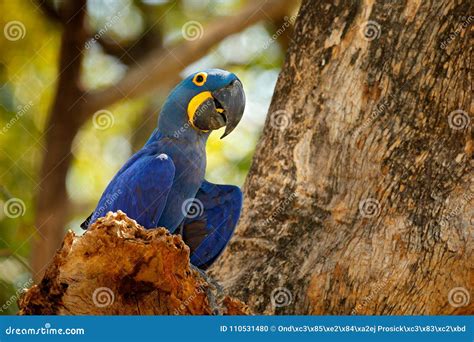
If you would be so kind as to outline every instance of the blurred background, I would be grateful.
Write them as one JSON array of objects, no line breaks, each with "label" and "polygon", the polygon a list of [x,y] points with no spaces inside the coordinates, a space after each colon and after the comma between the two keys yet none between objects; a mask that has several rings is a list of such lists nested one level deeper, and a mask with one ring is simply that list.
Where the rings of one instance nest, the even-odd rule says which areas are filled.
[{"label": "blurred background", "polygon": [[161,105],[170,90],[180,79],[197,70],[214,67],[226,69],[236,73],[243,83],[247,97],[245,114],[238,128],[224,140],[219,139],[222,132],[213,133],[208,144],[208,166],[206,178],[212,182],[243,185],[265,117],[291,35],[298,3],[289,1],[157,0],[84,0],[71,1],[23,0],[16,1],[0,0],[0,314],[15,314],[17,309],[16,301],[22,288],[30,287],[68,228],[81,235],[80,224],[94,208],[102,192],[115,173],[130,156],[143,145],[155,126]]}]

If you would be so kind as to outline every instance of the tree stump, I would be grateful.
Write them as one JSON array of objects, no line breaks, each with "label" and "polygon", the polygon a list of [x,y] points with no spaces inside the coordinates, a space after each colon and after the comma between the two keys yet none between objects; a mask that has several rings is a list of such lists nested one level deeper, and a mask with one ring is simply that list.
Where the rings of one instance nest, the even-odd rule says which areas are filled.
[{"label": "tree stump", "polygon": [[128,217],[122,211],[115,213],[110,212],[104,217],[99,219],[81,236],[76,236],[73,232],[69,231],[40,283],[27,290],[19,300],[20,315],[196,315],[223,314],[249,314],[247,307],[240,301],[226,296],[214,286],[209,284],[200,272],[189,263],[190,251],[179,235],[172,235],[164,228],[147,230]]}]

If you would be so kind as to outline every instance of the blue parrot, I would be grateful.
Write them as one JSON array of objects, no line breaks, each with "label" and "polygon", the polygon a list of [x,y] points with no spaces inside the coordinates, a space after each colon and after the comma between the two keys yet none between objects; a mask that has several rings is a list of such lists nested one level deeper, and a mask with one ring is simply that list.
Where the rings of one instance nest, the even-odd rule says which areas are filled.
[{"label": "blue parrot", "polygon": [[210,69],[190,75],[174,88],[165,102],[160,113],[157,127],[145,145],[127,161],[110,182],[101,197],[95,210],[81,226],[86,229],[98,218],[103,216],[109,211],[121,210],[146,228],[166,227],[171,233],[180,233],[185,243],[190,247],[192,265],[204,270],[212,264],[224,249],[230,240],[240,215],[242,204],[242,192],[237,186],[212,184],[204,179],[206,164],[206,143],[211,131],[227,126],[222,138],[229,134],[238,124],[242,117],[245,105],[245,96],[241,82],[235,74],[219,69]]}]

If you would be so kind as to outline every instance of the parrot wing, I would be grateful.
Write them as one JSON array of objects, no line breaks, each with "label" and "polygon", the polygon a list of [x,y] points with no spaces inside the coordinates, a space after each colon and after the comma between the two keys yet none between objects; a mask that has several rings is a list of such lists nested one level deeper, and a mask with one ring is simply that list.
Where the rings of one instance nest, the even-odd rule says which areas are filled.
[{"label": "parrot wing", "polygon": [[186,244],[190,247],[191,253],[191,263],[196,266],[202,269],[208,268],[222,252],[230,240],[239,219],[242,205],[242,192],[238,187],[230,185],[217,185],[204,180],[195,197],[195,206],[198,210],[190,211],[181,226],[181,233]]},{"label": "parrot wing", "polygon": [[121,210],[133,219],[146,228],[152,228],[156,227],[167,201],[168,194],[173,183],[175,172],[175,167],[173,161],[168,155],[154,153],[149,150],[145,150],[141,154],[134,156],[133,161],[128,163],[119,172],[110,183],[104,192],[95,210],[81,226],[85,229],[98,218],[104,216],[107,212]]}]

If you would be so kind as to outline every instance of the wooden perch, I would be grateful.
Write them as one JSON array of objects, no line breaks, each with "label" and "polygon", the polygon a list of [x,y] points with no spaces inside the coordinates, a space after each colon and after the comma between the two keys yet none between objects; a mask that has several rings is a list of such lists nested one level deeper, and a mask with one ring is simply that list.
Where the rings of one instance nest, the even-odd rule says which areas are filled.
[{"label": "wooden perch", "polygon": [[27,290],[19,301],[19,314],[24,315],[149,315],[170,315],[249,314],[248,309],[242,302],[224,295],[214,286],[209,284],[200,272],[189,263],[189,249],[179,235],[172,235],[164,228],[147,230],[128,217],[122,211],[115,213],[110,212],[104,217],[97,220],[83,236],[77,236],[70,230],[40,283]]}]

